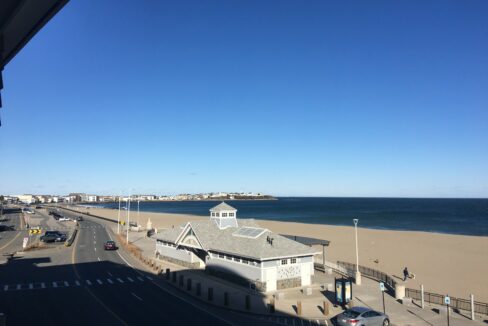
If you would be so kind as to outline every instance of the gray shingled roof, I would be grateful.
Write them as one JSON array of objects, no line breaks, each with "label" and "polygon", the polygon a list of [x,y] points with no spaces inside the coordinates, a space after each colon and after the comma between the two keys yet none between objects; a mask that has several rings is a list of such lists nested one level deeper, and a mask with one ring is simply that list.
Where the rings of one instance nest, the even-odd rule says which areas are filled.
[{"label": "gray shingled roof", "polygon": [[[232,235],[239,229],[245,227],[259,227],[253,219],[239,219],[237,228],[233,227],[221,230],[217,226],[214,221],[203,221],[189,222],[196,236],[205,250],[222,252],[259,260],[263,260],[317,254],[316,250],[297,242],[284,237],[268,230],[255,239],[242,237]],[[169,242],[174,243],[182,232],[187,224],[175,228],[169,229],[157,234],[157,239]],[[274,239],[272,245],[267,242],[267,236]]]},{"label": "gray shingled roof", "polygon": [[231,206],[224,202],[223,202],[218,205],[210,209],[210,212],[214,212],[227,211],[231,210],[233,211],[237,211],[237,209]]}]

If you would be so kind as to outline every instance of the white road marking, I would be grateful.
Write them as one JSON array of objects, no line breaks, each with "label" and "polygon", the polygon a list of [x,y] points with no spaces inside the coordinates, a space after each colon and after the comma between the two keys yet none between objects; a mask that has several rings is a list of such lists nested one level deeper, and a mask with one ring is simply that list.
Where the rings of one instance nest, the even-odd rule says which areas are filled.
[{"label": "white road marking", "polygon": [[41,284],[41,288],[45,289],[43,288],[45,288],[45,284],[43,281]]},{"label": "white road marking", "polygon": [[138,276],[137,279],[141,281],[141,282],[145,280],[143,278]]},{"label": "white road marking", "polygon": [[109,272],[107,270],[108,275],[112,277],[113,275]]},{"label": "white road marking", "polygon": [[29,285],[29,289],[33,289],[33,285],[31,282]]},{"label": "white road marking", "polygon": [[64,283],[65,287],[69,287],[69,283],[66,281],[64,281]]},{"label": "white road marking", "polygon": [[19,290],[21,289],[21,284],[17,284],[17,285],[16,289]]},{"label": "white road marking", "polygon": [[122,279],[118,278],[116,278],[120,283],[124,283],[124,281]]},{"label": "white road marking", "polygon": [[57,283],[56,282],[52,282],[53,287],[56,288],[57,288]]},{"label": "white road marking", "polygon": [[113,281],[111,279],[107,279],[107,282],[111,284],[113,284]]},{"label": "white road marking", "polygon": [[100,261],[101,261],[100,257],[97,257],[99,262]]},{"label": "white road marking", "polygon": [[86,280],[86,282],[88,285],[92,285],[91,281],[90,280]]},{"label": "white road marking", "polygon": [[132,278],[128,277],[127,278],[130,282],[134,282],[134,280]]},{"label": "white road marking", "polygon": [[79,281],[76,280],[75,283],[78,287],[79,286],[81,285]]},{"label": "white road marking", "polygon": [[96,249],[98,248],[94,247],[94,251],[96,251]]},{"label": "white road marking", "polygon": [[143,301],[143,299],[142,299],[132,292],[130,293],[136,298],[141,301]]},{"label": "white road marking", "polygon": [[4,291],[7,291],[8,289],[8,285],[4,285]]},{"label": "white road marking", "polygon": [[146,278],[152,281],[153,279],[151,277],[147,276],[146,277]]},{"label": "white road marking", "polygon": [[99,284],[103,284],[101,280],[99,279],[97,279],[97,281]]}]

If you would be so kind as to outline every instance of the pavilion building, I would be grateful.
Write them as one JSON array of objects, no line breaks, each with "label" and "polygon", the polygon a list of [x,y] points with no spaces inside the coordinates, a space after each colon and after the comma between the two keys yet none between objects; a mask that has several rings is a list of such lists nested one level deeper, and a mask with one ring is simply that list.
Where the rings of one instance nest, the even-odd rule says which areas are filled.
[{"label": "pavilion building", "polygon": [[310,247],[261,227],[252,219],[237,219],[237,210],[224,202],[210,209],[210,219],[203,221],[189,222],[181,226],[159,232],[156,237],[156,253],[159,258],[191,268],[204,269],[210,273],[246,286],[250,286],[262,292],[268,292],[288,288],[306,286],[311,284],[314,271],[314,254],[320,254]]}]

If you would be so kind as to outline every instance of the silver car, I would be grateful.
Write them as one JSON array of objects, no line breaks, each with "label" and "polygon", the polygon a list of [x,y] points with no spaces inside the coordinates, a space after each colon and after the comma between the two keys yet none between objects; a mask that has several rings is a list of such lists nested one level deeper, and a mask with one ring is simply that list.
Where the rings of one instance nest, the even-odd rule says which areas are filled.
[{"label": "silver car", "polygon": [[382,313],[365,307],[354,307],[347,310],[337,316],[337,325],[344,326],[386,326],[390,325],[390,321],[388,315]]}]

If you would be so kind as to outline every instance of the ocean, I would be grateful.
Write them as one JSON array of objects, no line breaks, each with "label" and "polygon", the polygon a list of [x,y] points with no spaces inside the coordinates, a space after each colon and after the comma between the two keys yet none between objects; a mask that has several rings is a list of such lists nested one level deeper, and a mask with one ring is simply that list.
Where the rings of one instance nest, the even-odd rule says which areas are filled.
[{"label": "ocean", "polygon": [[[429,199],[407,198],[346,198],[324,197],[279,197],[278,200],[242,200],[238,201],[228,200],[227,203],[238,209],[238,217],[281,221],[348,226],[353,226],[353,218],[359,218],[358,226],[363,228],[418,231],[453,234],[488,236],[488,199]],[[190,214],[208,216],[208,210],[219,203],[214,201],[176,201],[171,202],[140,202],[140,211]],[[118,203],[102,203],[95,205],[108,208],[118,208]],[[130,210],[137,211],[137,202],[132,202]]]}]

